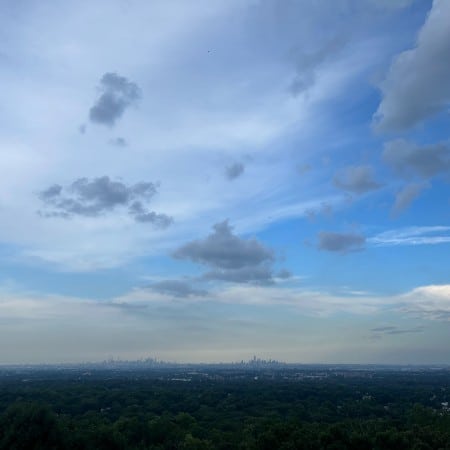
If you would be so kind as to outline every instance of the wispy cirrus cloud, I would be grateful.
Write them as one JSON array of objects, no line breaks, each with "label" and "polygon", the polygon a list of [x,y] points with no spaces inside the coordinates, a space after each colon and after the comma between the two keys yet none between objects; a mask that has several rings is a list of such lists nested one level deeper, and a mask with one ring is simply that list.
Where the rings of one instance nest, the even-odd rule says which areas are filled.
[{"label": "wispy cirrus cloud", "polygon": [[387,246],[410,245],[432,245],[450,243],[450,227],[446,226],[417,226],[385,231],[379,234],[368,238],[366,243],[376,246]]}]

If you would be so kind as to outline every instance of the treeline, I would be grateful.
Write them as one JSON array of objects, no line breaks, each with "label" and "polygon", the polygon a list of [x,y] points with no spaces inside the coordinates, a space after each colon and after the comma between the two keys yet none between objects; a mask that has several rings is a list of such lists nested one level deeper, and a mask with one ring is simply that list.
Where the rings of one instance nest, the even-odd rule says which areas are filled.
[{"label": "treeline", "polygon": [[334,379],[307,381],[277,381],[248,379],[237,381],[195,381],[189,382],[161,380],[44,380],[27,383],[17,381],[1,382],[0,407],[0,450],[33,449],[39,450],[66,449],[92,450],[165,449],[239,449],[243,450],[344,449],[365,450],[450,449],[450,415],[442,405],[450,388],[448,377],[415,374],[351,379],[339,377]]}]

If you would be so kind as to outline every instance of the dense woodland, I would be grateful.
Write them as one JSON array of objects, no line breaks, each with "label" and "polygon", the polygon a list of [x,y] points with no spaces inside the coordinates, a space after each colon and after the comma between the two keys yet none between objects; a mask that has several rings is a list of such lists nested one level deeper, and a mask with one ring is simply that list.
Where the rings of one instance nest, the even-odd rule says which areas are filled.
[{"label": "dense woodland", "polygon": [[281,449],[384,449],[450,449],[450,413],[445,406],[450,396],[450,372],[445,370],[433,371],[351,371],[308,374],[293,369],[289,371],[242,372],[218,371],[187,373],[165,371],[126,373],[33,371],[27,374],[12,371],[0,373],[0,450],[31,449],[51,450],[56,449],[122,450],[129,449],[262,449],[266,450]]}]

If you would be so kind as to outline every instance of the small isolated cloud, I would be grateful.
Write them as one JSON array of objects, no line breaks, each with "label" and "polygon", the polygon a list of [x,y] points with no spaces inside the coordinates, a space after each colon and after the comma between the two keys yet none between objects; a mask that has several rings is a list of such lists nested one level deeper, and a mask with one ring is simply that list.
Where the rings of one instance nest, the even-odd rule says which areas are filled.
[{"label": "small isolated cloud", "polygon": [[111,211],[119,207],[129,207],[129,214],[139,222],[149,222],[158,228],[164,228],[171,224],[172,219],[165,215],[147,211],[142,202],[148,203],[158,191],[158,184],[150,182],[140,182],[133,185],[127,185],[119,181],[113,181],[107,176],[96,178],[79,178],[65,188],[57,184],[53,185],[39,193],[39,197],[44,204],[46,209],[39,213],[44,217],[57,217],[70,218],[76,216],[95,217]]},{"label": "small isolated cloud", "polygon": [[245,168],[244,164],[240,163],[234,163],[234,164],[227,166],[225,172],[226,178],[229,180],[233,180],[241,176],[244,172]]},{"label": "small isolated cloud", "polygon": [[108,142],[112,145],[118,147],[126,147],[128,144],[125,138],[121,137],[117,137],[117,138],[112,139]]},{"label": "small isolated cloud", "polygon": [[386,77],[381,86],[383,98],[374,116],[375,127],[382,131],[397,131],[406,129],[439,112],[450,105],[450,43],[450,2],[446,0],[434,0],[433,5],[425,23],[419,33],[415,48],[406,51],[398,55],[390,67]]},{"label": "small isolated cloud", "polygon": [[165,280],[151,284],[148,288],[158,293],[165,295],[184,298],[189,297],[202,297],[208,295],[207,291],[201,289],[197,289],[193,287],[189,282],[182,280]]},{"label": "small isolated cloud", "polygon": [[307,208],[305,211],[305,216],[312,222],[319,218],[321,216],[331,216],[333,213],[333,209],[332,205],[326,202],[322,202],[320,205],[314,208]]},{"label": "small isolated cloud", "polygon": [[273,272],[272,265],[275,259],[272,251],[255,239],[244,239],[234,235],[228,221],[224,221],[213,226],[213,232],[203,240],[195,240],[181,247],[174,252],[173,256],[178,259],[185,259],[212,269],[202,275],[202,279],[209,280],[216,280],[240,283],[250,283],[265,284],[273,282]]},{"label": "small isolated cloud", "polygon": [[362,194],[380,188],[382,185],[374,180],[373,169],[369,166],[350,166],[339,171],[335,176],[333,180],[333,183],[336,187],[348,192],[356,194]]},{"label": "small isolated cloud", "polygon": [[115,73],[105,73],[100,80],[100,87],[101,95],[90,109],[89,113],[89,117],[92,122],[110,126],[114,126],[116,122],[123,114],[127,108],[138,101],[141,96],[141,90],[135,83],[130,81],[126,78]]},{"label": "small isolated cloud", "polygon": [[307,164],[298,164],[296,167],[297,173],[302,176],[311,171],[312,170],[312,166],[310,164],[306,163]]},{"label": "small isolated cloud", "polygon": [[366,237],[358,233],[342,233],[321,231],[318,235],[318,242],[317,247],[321,250],[344,253],[361,250],[363,249],[366,241]]},{"label": "small isolated cloud", "polygon": [[408,177],[416,176],[427,179],[431,178],[440,174],[450,174],[450,145],[447,143],[439,143],[421,147],[409,141],[402,139],[397,139],[386,143],[382,154],[382,160],[401,176]]},{"label": "small isolated cloud", "polygon": [[395,217],[408,208],[412,203],[421,193],[425,189],[429,187],[429,183],[413,183],[405,186],[397,193],[395,198],[395,202],[392,209],[392,213]]},{"label": "small isolated cloud", "polygon": [[227,220],[213,225],[213,232],[206,238],[202,240],[195,240],[181,247],[174,252],[174,257],[180,259],[187,259],[197,263],[220,269],[235,269],[252,266],[256,266],[262,263],[274,260],[273,252],[267,248],[255,239],[243,239],[233,234],[232,229]]},{"label": "small isolated cloud", "polygon": [[285,269],[281,269],[278,273],[277,271],[276,277],[282,279],[288,279],[292,277],[293,276],[291,272],[289,270]]}]

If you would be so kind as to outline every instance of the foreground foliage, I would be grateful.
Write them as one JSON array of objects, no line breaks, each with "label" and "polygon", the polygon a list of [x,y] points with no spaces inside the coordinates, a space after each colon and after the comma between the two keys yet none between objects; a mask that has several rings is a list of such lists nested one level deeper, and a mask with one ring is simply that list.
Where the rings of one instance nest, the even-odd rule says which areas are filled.
[{"label": "foreground foliage", "polygon": [[66,449],[88,450],[165,449],[239,449],[243,450],[342,449],[364,450],[369,449],[450,449],[450,415],[444,406],[450,393],[450,378],[447,371],[439,372],[397,373],[329,374],[325,377],[299,378],[293,373],[270,375],[255,378],[254,374],[226,376],[216,374],[189,379],[181,379],[168,375],[156,377],[143,374],[116,375],[108,379],[107,374],[61,376],[52,372],[24,380],[16,376],[0,377],[0,450],[31,449],[41,450]]}]

